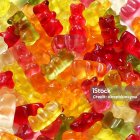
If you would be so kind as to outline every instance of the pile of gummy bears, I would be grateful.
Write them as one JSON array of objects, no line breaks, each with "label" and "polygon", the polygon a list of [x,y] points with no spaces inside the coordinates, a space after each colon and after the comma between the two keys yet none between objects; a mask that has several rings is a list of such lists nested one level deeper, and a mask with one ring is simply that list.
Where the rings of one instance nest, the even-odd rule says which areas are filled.
[{"label": "pile of gummy bears", "polygon": [[[126,3],[125,0],[112,0],[116,4],[112,6],[111,0],[19,0],[1,0],[0,3],[0,91],[0,140],[140,140],[140,0],[128,0]],[[120,12],[113,10],[119,8]]]}]

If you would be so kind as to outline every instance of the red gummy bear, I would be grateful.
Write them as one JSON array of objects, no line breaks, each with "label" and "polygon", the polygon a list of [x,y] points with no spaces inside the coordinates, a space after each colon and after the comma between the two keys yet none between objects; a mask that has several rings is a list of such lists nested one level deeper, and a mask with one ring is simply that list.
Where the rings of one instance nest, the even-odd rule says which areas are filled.
[{"label": "red gummy bear", "polygon": [[4,38],[5,43],[7,44],[9,48],[11,47],[19,40],[20,36],[15,34],[15,27],[13,26],[9,26],[6,31],[1,33]]},{"label": "red gummy bear", "polygon": [[131,64],[132,63],[126,63],[126,65],[122,66],[120,66],[118,67],[118,71],[121,77],[122,81],[123,81],[131,85],[138,80],[140,79],[138,78],[140,78],[138,74],[134,73],[133,68]]},{"label": "red gummy bear", "polygon": [[30,77],[38,73],[40,73],[41,69],[40,68],[36,63],[34,57],[32,55],[26,47],[24,43],[19,40],[11,49],[12,52],[15,58],[19,64],[23,69],[27,77]]},{"label": "red gummy bear", "polygon": [[120,40],[121,41],[125,51],[126,52],[133,55],[138,58],[140,59],[140,42],[135,36],[130,33],[130,32],[127,31],[123,33]]},{"label": "red gummy bear", "polygon": [[40,131],[42,135],[49,137],[47,138],[52,138],[52,139],[56,136],[59,131],[62,124],[62,121],[60,117],[58,117],[53,123],[44,129]]},{"label": "red gummy bear", "polygon": [[13,74],[11,71],[8,71],[0,73],[0,88],[5,87],[7,87],[11,89],[14,88],[14,82],[12,78]]},{"label": "red gummy bear", "polygon": [[99,23],[101,30],[102,37],[104,38],[104,45],[106,46],[110,45],[108,46],[113,46],[114,48],[114,44],[115,46],[117,42],[118,44],[117,40],[117,36],[119,32],[119,30],[115,27],[115,23],[114,16],[110,15],[111,16],[101,17],[99,19]]},{"label": "red gummy bear", "polygon": [[78,132],[82,132],[88,129],[95,123],[98,121],[103,120],[101,119],[105,116],[103,114],[99,114],[94,112],[90,113],[84,113],[79,116],[76,120],[73,120],[75,121],[71,123],[70,128],[75,131]]},{"label": "red gummy bear", "polygon": [[77,34],[75,35],[59,35],[55,36],[52,43],[52,47],[55,53],[58,53],[61,49],[65,48],[70,51],[75,51],[73,52],[81,53],[85,50],[86,46],[86,43],[87,41],[85,36],[82,36]]},{"label": "red gummy bear", "polygon": [[50,11],[48,6],[49,4],[48,0],[47,0],[43,2],[35,6],[34,6],[33,10],[35,15],[36,15],[40,22],[42,26],[46,32],[50,37],[52,37],[60,33],[63,29],[63,27],[59,21],[59,20],[56,19],[56,14],[57,13],[53,12]]},{"label": "red gummy bear", "polygon": [[84,12],[85,7],[84,5],[80,3],[80,4],[75,5],[77,4],[71,4],[70,9],[71,7],[71,15],[69,21],[71,25],[70,34],[77,34],[81,35],[86,36],[85,28],[85,24],[86,22],[82,14],[83,10]]},{"label": "red gummy bear", "polygon": [[117,69],[118,66],[123,66],[126,62],[126,55],[127,57],[126,53],[122,52],[124,51],[118,52],[116,52],[114,48],[109,47],[105,46],[102,46],[98,44],[96,44],[94,50],[91,52],[86,53],[84,57],[84,60],[99,61],[97,62],[105,63],[107,65],[107,69],[109,70],[113,69]]},{"label": "red gummy bear", "polygon": [[15,115],[14,119],[14,123],[20,125],[28,124],[28,116],[35,116],[37,113],[37,109],[39,108],[43,108],[43,105],[40,103],[35,103],[33,104],[28,104],[21,106],[16,107]]}]

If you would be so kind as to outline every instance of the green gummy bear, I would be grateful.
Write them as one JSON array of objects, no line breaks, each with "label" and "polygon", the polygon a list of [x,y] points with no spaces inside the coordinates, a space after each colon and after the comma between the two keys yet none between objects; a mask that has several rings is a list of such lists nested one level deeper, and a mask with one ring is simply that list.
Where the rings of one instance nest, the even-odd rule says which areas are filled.
[{"label": "green gummy bear", "polygon": [[40,36],[33,26],[28,20],[27,18],[22,11],[17,11],[19,12],[16,12],[13,16],[9,18],[7,22],[10,24],[14,25],[16,30],[16,33],[20,35],[21,38],[27,47],[28,46],[33,45],[39,38]]},{"label": "green gummy bear", "polygon": [[59,52],[58,56],[55,56],[53,57],[48,65],[43,65],[42,67],[45,74],[47,78],[47,79],[52,80],[56,79],[57,76],[62,72],[69,66],[70,66],[74,59],[73,53],[72,55],[71,53],[66,51],[67,50],[63,50]]},{"label": "green gummy bear", "polygon": [[130,62],[136,71],[140,73],[140,60],[134,56],[132,55],[128,55],[127,58],[127,62]]},{"label": "green gummy bear", "polygon": [[60,129],[58,133],[55,137],[54,140],[62,140],[62,134],[66,131],[70,129],[70,124],[73,122],[74,118],[75,117],[69,116],[71,117],[67,117],[63,114],[61,115],[60,116],[60,117],[62,121],[62,123]]}]

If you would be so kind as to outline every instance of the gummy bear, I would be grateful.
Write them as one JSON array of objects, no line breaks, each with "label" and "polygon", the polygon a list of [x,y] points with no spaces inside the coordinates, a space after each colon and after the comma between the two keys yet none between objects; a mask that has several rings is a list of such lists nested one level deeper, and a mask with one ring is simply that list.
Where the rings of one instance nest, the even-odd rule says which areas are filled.
[{"label": "gummy bear", "polygon": [[19,12],[16,12],[13,16],[9,18],[8,23],[13,25],[14,26],[16,30],[16,34],[20,35],[21,39],[24,41],[27,46],[33,45],[39,38],[39,35],[36,31],[34,27],[29,21],[22,11],[17,11]]},{"label": "gummy bear", "polygon": [[43,105],[40,103],[36,103],[32,104],[28,104],[16,107],[16,109],[14,119],[14,123],[20,125],[28,124],[28,116],[35,116],[37,113],[37,109],[39,108],[43,108]]},{"label": "gummy bear", "polygon": [[60,50],[65,48],[71,52],[72,51],[73,51],[80,54],[81,53],[86,49],[86,43],[87,41],[85,36],[76,34],[77,35],[58,35],[54,37],[52,43],[52,47],[55,53],[59,53],[59,51],[62,51]]},{"label": "gummy bear", "polygon": [[62,134],[66,131],[70,129],[70,125],[74,119],[74,117],[69,116],[71,117],[66,117],[66,116],[62,114],[61,113],[60,118],[62,121],[62,123],[60,127],[59,131],[55,137],[54,140],[58,140],[62,139]]},{"label": "gummy bear", "polygon": [[117,27],[119,29],[118,38],[120,38],[123,32],[125,32],[127,28],[126,26],[121,24],[120,22],[121,20],[120,21],[120,16],[118,15],[116,15],[115,10],[114,12],[111,8],[107,10],[105,14],[106,15],[113,15],[114,17],[116,29]]},{"label": "gummy bear", "polygon": [[19,40],[20,36],[15,33],[15,27],[13,26],[9,26],[6,31],[1,33],[4,38],[5,43],[8,45],[8,48],[13,47],[14,44]]},{"label": "gummy bear", "polygon": [[[63,106],[64,112],[65,115],[68,116],[78,117],[81,113],[86,112],[88,112],[89,111],[91,107],[88,101],[81,90],[80,89],[76,87],[75,89],[75,86],[72,90],[69,86],[65,86],[65,87],[58,89],[60,88],[56,89],[53,87],[49,89],[48,89],[46,94],[42,94],[44,95],[43,98],[43,99],[47,101],[43,101],[46,102],[55,100],[56,101]],[[53,97],[52,95],[53,92]],[[74,102],[71,102],[72,101]]]},{"label": "gummy bear", "polygon": [[0,105],[1,103],[0,108],[0,123],[1,121],[0,126],[0,131],[5,132],[12,132],[13,134],[12,130],[13,132],[12,128],[13,130],[12,126],[13,127],[14,116],[16,105],[16,99],[14,95],[10,94],[4,94],[0,96]]},{"label": "gummy bear", "polygon": [[0,73],[0,88],[5,87],[12,88],[10,89],[14,88],[14,82],[12,78],[13,74],[11,71],[5,71],[7,72]]},{"label": "gummy bear", "polygon": [[99,17],[103,16],[108,8],[110,8],[110,1],[108,0],[104,0],[103,3],[100,1],[95,0],[95,1],[92,2],[87,9],[84,10],[83,15],[85,17],[86,21],[86,25],[92,26],[96,26],[97,25],[99,21]]},{"label": "gummy bear", "polygon": [[136,115],[136,111],[130,108],[128,105],[118,106],[114,104],[111,110],[114,116],[114,117],[118,118],[122,118],[125,122],[134,122]]},{"label": "gummy bear", "polygon": [[38,18],[42,26],[46,32],[50,37],[52,37],[58,34],[62,31],[63,27],[59,21],[59,20],[56,19],[56,13],[52,11],[51,12],[49,8],[49,4],[48,0],[46,0],[42,3],[37,5],[33,8],[34,13]]},{"label": "gummy bear", "polygon": [[[23,96],[25,100],[29,103],[34,103],[41,102],[41,97],[40,93],[36,92],[33,88],[29,82],[22,69],[17,63],[12,63],[14,64],[4,66],[3,69],[3,71],[5,71],[9,70],[13,72],[13,78],[15,85],[14,89],[21,95]],[[30,92],[30,97],[29,95]]]},{"label": "gummy bear", "polygon": [[45,76],[48,78],[46,79],[53,80],[62,72],[69,66],[70,66],[74,58],[73,54],[71,54],[71,53],[64,50],[63,50],[61,51],[60,51],[58,55],[52,58],[49,64],[45,66],[45,65],[41,67],[43,67],[42,70],[43,68],[43,73],[45,73]]},{"label": "gummy bear", "polygon": [[94,112],[92,113],[83,113],[75,120],[71,123],[70,128],[75,131],[78,132],[82,132],[88,129],[94,124],[98,121],[102,120],[104,115],[103,114],[99,114]]},{"label": "gummy bear", "polygon": [[124,50],[128,53],[135,56],[135,57],[140,58],[140,48],[139,47],[140,43],[138,39],[133,35],[129,32],[127,31],[123,33],[120,39],[120,42],[121,40],[123,47],[124,45]]},{"label": "gummy bear", "polygon": [[62,110],[62,108],[57,102],[53,101],[48,103],[47,103],[44,108],[42,108],[38,109],[37,114],[36,116],[29,116],[28,119],[30,125],[33,131],[36,132],[43,129],[48,126],[61,114]]},{"label": "gummy bear", "polygon": [[107,128],[109,127],[110,128],[114,130],[120,130],[121,128],[124,124],[124,120],[120,118],[115,118],[112,113],[113,112],[107,112],[104,117],[103,120],[103,126]]},{"label": "gummy bear", "polygon": [[2,72],[3,67],[7,65],[13,64],[15,61],[15,60],[12,54],[8,49],[6,52],[0,55],[0,69]]},{"label": "gummy bear", "polygon": [[59,20],[61,23],[63,27],[63,29],[61,33],[62,34],[68,34],[69,32],[70,25],[69,21],[70,11],[70,5],[72,4],[76,4],[80,3],[80,0],[62,0],[64,1],[60,0],[49,0],[49,7],[51,10],[56,12],[56,18],[59,19]]},{"label": "gummy bear", "polygon": [[74,4],[71,4],[70,8],[71,10],[71,15],[69,21],[71,26],[70,29],[70,34],[73,35],[78,34],[82,36],[86,36],[85,28],[85,24],[86,22],[82,14],[82,12],[83,12],[85,8],[83,4],[76,4],[78,5]]}]

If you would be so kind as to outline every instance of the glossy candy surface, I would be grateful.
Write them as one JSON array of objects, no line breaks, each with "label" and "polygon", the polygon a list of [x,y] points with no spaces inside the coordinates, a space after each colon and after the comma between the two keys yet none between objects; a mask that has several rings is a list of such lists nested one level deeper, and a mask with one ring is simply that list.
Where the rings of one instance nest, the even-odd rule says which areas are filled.
[{"label": "glossy candy surface", "polygon": [[140,0],[46,0],[1,0],[0,3],[0,140],[140,140],[140,45],[140,35],[139,31],[140,13]]}]

